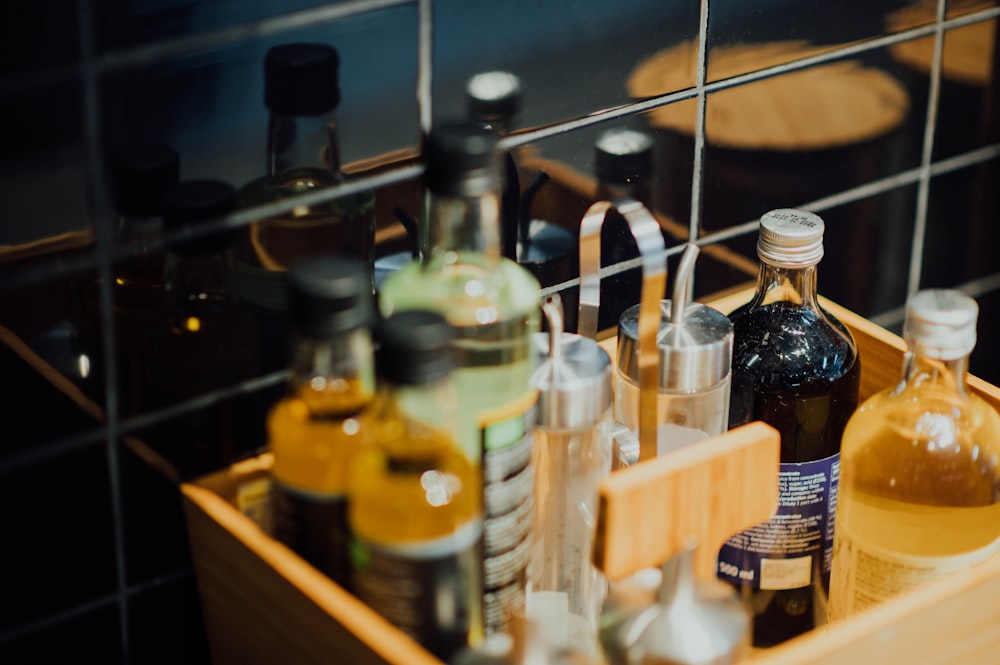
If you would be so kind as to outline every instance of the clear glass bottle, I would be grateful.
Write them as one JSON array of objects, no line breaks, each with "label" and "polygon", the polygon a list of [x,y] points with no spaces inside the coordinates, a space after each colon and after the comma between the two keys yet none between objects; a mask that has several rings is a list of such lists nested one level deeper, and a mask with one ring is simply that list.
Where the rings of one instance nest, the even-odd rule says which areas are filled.
[{"label": "clear glass bottle", "polygon": [[408,309],[425,309],[442,313],[459,332],[455,341],[458,357],[453,377],[459,400],[459,442],[464,452],[482,468],[486,498],[484,574],[484,625],[487,632],[504,630],[508,616],[523,609],[530,540],[532,476],[530,463],[536,394],[529,384],[533,362],[530,338],[539,328],[539,283],[526,269],[500,255],[499,206],[500,177],[495,133],[478,124],[460,123],[434,128],[428,138],[426,181],[429,208],[422,228],[427,237],[427,250],[421,262],[413,261],[384,280],[378,302],[384,316]]},{"label": "clear glass bottle", "polygon": [[823,220],[813,213],[782,208],[762,215],[757,249],[761,262],[753,300],[730,314],[734,329],[729,428],[758,419],[775,427],[781,434],[780,492],[776,517],[731,538],[719,553],[719,577],[741,588],[754,616],[754,645],[771,646],[825,623],[836,493],[842,431],[858,402],[860,364],[855,343],[847,328],[819,305],[817,293],[817,266],[823,255]]},{"label": "clear glass bottle", "polygon": [[[228,389],[259,375],[259,341],[255,318],[230,294],[228,281],[232,264],[233,233],[225,230],[173,242],[167,250],[164,275],[165,309],[159,323],[149,331],[145,410],[175,406],[180,402],[221,389]],[[146,435],[150,443],[175,464],[184,478],[220,468],[242,455],[264,446],[264,419],[257,394],[247,393],[226,397],[149,427]],[[164,196],[164,231],[168,234],[222,217],[233,210],[235,190],[228,184],[217,180],[188,180],[171,187]]]},{"label": "clear glass bottle", "polygon": [[[270,112],[265,175],[239,189],[238,207],[247,207],[271,202],[342,183],[338,126],[335,111],[340,102],[339,55],[334,47],[323,44],[298,43],[273,46],[264,57],[265,101]],[[288,214],[251,223],[240,237],[234,284],[237,294],[253,306],[260,317],[269,349],[265,359],[268,369],[283,369],[288,364],[288,335],[283,321],[287,311],[285,280],[287,270],[296,262],[319,254],[345,254],[359,259],[368,266],[373,294],[374,193],[364,192],[312,206],[296,206]]]},{"label": "clear glass bottle", "polygon": [[482,639],[480,565],[482,538],[482,491],[479,473],[472,461],[462,453],[456,442],[457,400],[450,378],[453,367],[452,330],[442,315],[425,311],[407,311],[391,316],[379,325],[377,364],[380,385],[369,423],[373,444],[360,451],[352,465],[348,512],[352,538],[352,587],[359,598],[444,661],[462,649],[479,643]]},{"label": "clear glass bottle", "polygon": [[272,472],[272,495],[275,536],[343,587],[349,588],[350,568],[348,553],[347,499],[351,459],[370,441],[371,431],[366,425],[367,409],[375,394],[375,374],[370,326],[374,323],[374,308],[365,265],[348,257],[316,257],[296,264],[289,276],[289,308],[294,335],[293,358],[288,394],[274,405],[268,416],[268,446],[274,457]]},{"label": "clear glass bottle", "polygon": [[975,344],[978,306],[972,298],[954,290],[925,290],[909,298],[903,336],[908,346],[901,383],[871,396],[853,415],[844,430],[829,606],[831,620],[846,617],[924,583],[996,556],[1000,549],[1000,414],[966,387],[969,356]]},{"label": "clear glass bottle", "polygon": [[595,340],[563,332],[561,299],[550,295],[542,306],[549,332],[534,335],[538,366],[531,381],[539,390],[538,420],[534,446],[535,488],[530,587],[527,602],[528,616],[538,625],[541,639],[553,649],[573,648],[592,655],[598,655],[597,629],[607,585],[603,575],[592,562],[598,511],[599,484],[611,472],[611,359]]}]

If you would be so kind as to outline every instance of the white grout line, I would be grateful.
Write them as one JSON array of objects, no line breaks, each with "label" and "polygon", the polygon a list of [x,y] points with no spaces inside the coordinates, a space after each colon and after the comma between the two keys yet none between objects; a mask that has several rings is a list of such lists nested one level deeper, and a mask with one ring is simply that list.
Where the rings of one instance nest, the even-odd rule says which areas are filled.
[{"label": "white grout line", "polygon": [[701,220],[701,206],[704,172],[703,166],[705,145],[705,121],[707,98],[705,87],[707,73],[709,0],[701,0],[699,23],[695,88],[697,92],[697,104],[692,175],[689,227],[688,238],[698,238],[700,234]]},{"label": "white grout line", "polygon": [[[95,226],[101,332],[101,343],[104,349],[116,349],[116,334],[112,312],[112,297],[111,286],[112,206],[108,196],[107,179],[103,164],[103,143],[101,129],[100,72],[95,63],[97,30],[91,0],[76,0],[81,71],[82,126],[85,149],[85,168],[89,178],[90,194],[88,200]],[[118,452],[117,353],[105,353],[103,362],[105,398],[104,411],[106,418],[103,434],[109,477],[116,584],[119,610],[118,617],[123,663],[129,663],[129,620],[121,470]]]},{"label": "white grout line", "polygon": [[937,119],[943,54],[944,30],[943,24],[946,13],[947,0],[937,0],[937,13],[934,28],[934,46],[926,118],[924,129],[922,150],[910,261],[907,290],[907,298],[915,293],[919,288],[922,269],[926,230],[934,139]]},{"label": "white grout line", "polygon": [[418,55],[417,96],[419,119],[419,126],[423,136],[426,137],[430,130],[433,116],[432,112],[433,54],[433,0],[418,0]]}]

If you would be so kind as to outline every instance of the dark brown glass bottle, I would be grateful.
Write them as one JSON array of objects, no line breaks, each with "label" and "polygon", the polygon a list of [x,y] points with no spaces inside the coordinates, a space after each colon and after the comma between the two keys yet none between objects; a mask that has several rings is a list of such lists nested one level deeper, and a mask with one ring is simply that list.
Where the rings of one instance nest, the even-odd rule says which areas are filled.
[{"label": "dark brown glass bottle", "polygon": [[794,210],[774,210],[762,216],[758,252],[761,260],[756,293],[750,302],[729,315],[735,327],[729,426],[733,427],[759,419],[777,428],[781,435],[781,463],[779,479],[779,503],[776,518],[733,537],[720,551],[718,576],[740,588],[754,617],[754,646],[772,646],[825,623],[842,429],[857,406],[860,369],[855,343],[844,325],[819,306],[816,290],[816,267],[823,254],[823,221],[815,214]]}]

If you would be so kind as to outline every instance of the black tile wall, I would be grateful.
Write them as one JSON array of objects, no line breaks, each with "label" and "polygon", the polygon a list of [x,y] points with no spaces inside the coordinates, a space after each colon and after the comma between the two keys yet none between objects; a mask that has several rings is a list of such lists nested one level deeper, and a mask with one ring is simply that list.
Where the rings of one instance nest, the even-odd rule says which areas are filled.
[{"label": "black tile wall", "polygon": [[[655,211],[668,221],[669,294],[681,246],[692,226],[704,245],[694,278],[696,298],[750,284],[756,273],[754,220],[768,208],[807,205],[824,215],[828,228],[820,292],[898,332],[907,293],[916,286],[961,287],[980,299],[980,343],[972,357],[972,372],[1000,384],[1000,352],[988,342],[1000,333],[1000,265],[995,258],[1000,170],[1000,70],[993,44],[1000,14],[997,1],[950,0],[939,88],[933,87],[934,15],[911,2],[710,0],[705,22],[693,2],[550,0],[544,12],[528,0],[494,3],[437,0],[429,17],[420,13],[432,3],[344,3],[332,0],[184,0],[81,2],[62,0],[0,9],[0,96],[8,126],[0,167],[0,371],[4,390],[0,413],[7,424],[0,448],[0,508],[9,535],[4,559],[10,574],[0,612],[0,663],[50,663],[78,654],[99,663],[208,663],[209,656],[176,483],[260,449],[265,409],[283,390],[279,376],[251,385],[216,385],[228,393],[169,412],[134,412],[135,395],[120,385],[117,422],[108,422],[102,330],[93,317],[80,346],[86,289],[99,275],[95,232],[107,224],[89,165],[100,164],[109,148],[141,139],[168,142],[180,150],[182,178],[217,177],[240,186],[263,170],[267,114],[262,102],[262,55],[272,43],[314,39],[337,45],[342,57],[340,125],[343,159],[348,163],[413,152],[428,122],[464,114],[463,81],[478,71],[502,67],[522,77],[526,92],[513,139],[522,166],[540,158],[562,175],[538,197],[538,216],[572,229],[592,200],[593,142],[598,133],[618,124],[653,131],[656,142]],[[801,142],[806,135],[829,133],[849,116],[868,121],[873,107],[842,105],[831,116],[809,110],[809,79],[832,80],[823,71],[854,75],[862,68],[891,78],[904,93],[905,109],[888,91],[882,101],[901,113],[879,130],[824,144]],[[238,419],[248,432],[196,447],[188,434],[192,421],[205,421],[248,399],[251,416]],[[634,274],[607,281],[601,319],[609,325],[638,299]],[[416,212],[419,198],[410,171],[381,190],[380,211],[403,199]],[[96,79],[84,78],[79,54],[94,41]],[[726,102],[742,96],[769,102],[755,114]],[[767,144],[768,123],[800,144]],[[706,39],[705,71],[699,72],[697,42]],[[118,366],[128,346],[119,342],[109,358]],[[820,59],[802,72],[797,62],[807,55]],[[81,350],[92,362],[84,377],[80,369]],[[871,88],[860,84],[845,94],[862,95]],[[802,132],[788,121],[805,114]],[[421,18],[433,41],[422,43]]]}]

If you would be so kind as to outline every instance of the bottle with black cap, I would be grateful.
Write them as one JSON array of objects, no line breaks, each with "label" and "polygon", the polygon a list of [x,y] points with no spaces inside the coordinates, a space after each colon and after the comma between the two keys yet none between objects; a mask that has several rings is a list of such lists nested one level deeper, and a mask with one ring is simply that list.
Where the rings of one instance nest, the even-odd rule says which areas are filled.
[{"label": "bottle with black cap", "polygon": [[[163,308],[164,264],[162,253],[151,249],[150,242],[161,235],[164,192],[180,180],[180,159],[175,149],[163,144],[143,143],[122,147],[112,153],[109,162],[109,170],[112,199],[117,215],[114,243],[124,257],[113,262],[111,288],[118,356],[120,407],[129,415],[138,409],[142,367],[145,355],[144,332],[158,317]],[[100,378],[103,362],[100,357],[100,297],[96,280],[84,283],[79,304],[83,309],[74,331],[75,353],[89,357],[89,376],[83,390],[92,393],[88,386],[96,387],[97,397],[103,402],[103,382]]]},{"label": "bottle with black cap", "polygon": [[[191,180],[179,183],[165,192],[163,222],[167,245],[164,279],[165,307],[160,323],[149,332],[148,343],[147,392],[149,400],[144,409],[170,407],[220,389],[230,388],[259,375],[257,330],[254,318],[227,290],[232,258],[233,231],[226,229],[205,233],[197,228],[220,218],[233,211],[235,190],[227,183],[215,180]],[[263,416],[255,394],[243,394],[217,400],[151,427],[146,434],[152,444],[174,464],[183,477],[223,467],[239,455],[258,449],[264,442]]]},{"label": "bottle with black cap", "polygon": [[374,308],[364,265],[349,257],[327,256],[311,258],[295,265],[290,272],[289,287],[290,320],[294,338],[292,367],[288,394],[274,405],[268,416],[268,446],[273,455],[272,488],[275,536],[340,585],[349,587],[347,495],[351,459],[370,439],[370,429],[365,425],[367,408],[375,394],[375,372],[370,328],[374,320]]},{"label": "bottle with black cap", "polygon": [[[278,201],[341,183],[345,178],[341,171],[338,124],[335,111],[340,102],[338,50],[328,44],[290,43],[269,48],[264,60],[265,102],[269,111],[268,150],[264,176],[242,187],[237,198],[240,208]],[[372,275],[374,232],[374,193],[367,191],[320,204],[293,207],[285,214],[252,223],[240,237],[234,284],[238,296],[250,303],[263,321],[273,369],[284,368],[288,357],[286,319],[288,308],[285,282],[287,270],[298,261],[320,254],[347,254],[364,262]],[[370,289],[374,293],[374,276],[369,277]]]},{"label": "bottle with black cap", "polygon": [[[626,127],[616,127],[601,132],[594,144],[594,174],[597,180],[597,200],[606,200],[625,197],[637,200],[651,210],[651,196],[654,141],[648,133]],[[598,329],[604,329],[618,324],[620,315],[628,307],[638,302],[641,285],[640,268],[635,268],[602,280],[602,310],[599,314]],[[611,210],[602,228],[601,262],[603,267],[634,259],[640,255],[626,221],[616,211]]]},{"label": "bottle with black cap", "polygon": [[780,487],[776,517],[731,538],[720,550],[718,576],[741,590],[754,616],[753,638],[755,646],[773,646],[826,622],[841,442],[845,426],[858,403],[860,363],[856,345],[847,327],[821,306],[817,292],[817,267],[823,256],[824,221],[813,212],[791,209],[770,210],[761,217],[757,249],[761,264],[753,299],[729,315],[734,327],[729,418],[730,429],[758,419],[774,427],[781,434]]},{"label": "bottle with black cap", "polygon": [[393,315],[379,324],[377,362],[380,389],[371,410],[372,444],[359,452],[352,467],[348,512],[352,535],[353,589],[358,597],[445,662],[458,651],[482,640],[480,562],[483,530],[481,484],[477,467],[457,446],[456,433],[458,401],[450,378],[454,365],[453,330],[441,314],[413,309]]},{"label": "bottle with black cap", "polygon": [[531,458],[536,392],[530,385],[533,363],[532,335],[540,328],[539,282],[524,268],[500,254],[499,206],[500,176],[495,133],[479,124],[460,123],[439,126],[431,131],[427,144],[426,186],[429,191],[429,210],[422,228],[427,235],[427,251],[421,262],[412,262],[385,279],[378,302],[385,317],[404,310],[421,309],[441,312],[458,331],[454,344],[459,355],[453,377],[459,400],[459,444],[468,456],[481,466],[486,497],[484,576],[484,625],[487,632],[504,630],[510,615],[523,611],[530,541],[532,476]]}]

